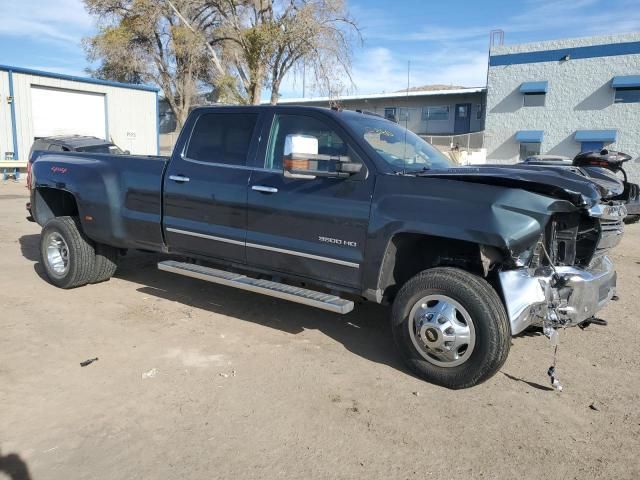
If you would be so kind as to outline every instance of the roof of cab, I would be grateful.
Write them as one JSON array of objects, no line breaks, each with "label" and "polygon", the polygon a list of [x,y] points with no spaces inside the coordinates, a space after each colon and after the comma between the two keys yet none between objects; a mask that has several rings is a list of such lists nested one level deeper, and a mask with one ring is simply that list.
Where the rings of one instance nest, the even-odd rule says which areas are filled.
[{"label": "roof of cab", "polygon": [[351,116],[358,116],[362,115],[373,116],[385,120],[382,116],[371,112],[313,106],[295,105],[207,105],[194,108],[191,112],[202,111],[214,111],[218,109],[229,110],[260,110],[283,111],[294,111],[305,112],[314,111],[330,115],[337,118],[342,117],[346,115]]}]

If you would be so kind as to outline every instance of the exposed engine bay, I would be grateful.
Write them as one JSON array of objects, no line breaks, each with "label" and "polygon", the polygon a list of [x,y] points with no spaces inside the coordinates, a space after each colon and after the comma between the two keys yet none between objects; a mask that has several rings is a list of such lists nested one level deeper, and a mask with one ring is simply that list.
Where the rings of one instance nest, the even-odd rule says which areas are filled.
[{"label": "exposed engine bay", "polygon": [[[536,244],[515,259],[520,268],[502,271],[499,275],[513,334],[517,334],[531,326],[540,326],[551,341],[554,348],[554,361],[548,372],[552,385],[561,391],[562,387],[557,379],[555,369],[558,340],[558,329],[591,322],[597,312],[616,296],[616,274],[614,266],[607,253],[620,242],[624,231],[624,219],[627,214],[624,194],[631,191],[636,186],[627,182],[625,173],[622,192],[609,196],[582,212],[562,212],[554,215]],[[609,152],[603,151],[600,156],[594,152],[577,156],[578,163],[607,168]],[[614,152],[611,171],[622,171],[620,155]]]}]

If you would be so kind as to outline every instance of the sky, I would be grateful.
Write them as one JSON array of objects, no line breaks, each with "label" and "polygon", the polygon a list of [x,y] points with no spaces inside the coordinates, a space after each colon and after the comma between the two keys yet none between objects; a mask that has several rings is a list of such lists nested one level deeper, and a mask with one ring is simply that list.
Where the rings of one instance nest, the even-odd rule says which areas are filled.
[{"label": "sky", "polygon": [[[347,93],[362,94],[396,91],[407,87],[407,64],[410,62],[410,85],[445,84],[468,86],[483,86],[486,81],[487,56],[490,30],[504,29],[506,44],[540,41],[564,38],[640,31],[640,15],[639,0],[437,0],[346,0],[349,11],[360,26],[363,42],[354,46],[352,68],[353,84]],[[83,76],[88,65],[82,46],[82,38],[96,32],[95,21],[85,11],[81,0],[0,0],[0,60],[0,64],[24,67]],[[291,75],[281,89],[281,97],[302,97],[302,80]]]}]

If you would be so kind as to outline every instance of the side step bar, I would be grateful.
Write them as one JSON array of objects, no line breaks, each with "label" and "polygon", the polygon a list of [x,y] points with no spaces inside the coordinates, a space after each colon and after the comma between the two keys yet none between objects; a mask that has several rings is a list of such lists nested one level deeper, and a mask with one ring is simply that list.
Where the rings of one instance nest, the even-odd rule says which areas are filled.
[{"label": "side step bar", "polygon": [[224,285],[254,292],[330,311],[335,313],[344,314],[351,312],[354,307],[354,302],[343,299],[337,296],[266,280],[255,279],[244,275],[193,264],[169,260],[158,263],[158,268],[161,270]]}]

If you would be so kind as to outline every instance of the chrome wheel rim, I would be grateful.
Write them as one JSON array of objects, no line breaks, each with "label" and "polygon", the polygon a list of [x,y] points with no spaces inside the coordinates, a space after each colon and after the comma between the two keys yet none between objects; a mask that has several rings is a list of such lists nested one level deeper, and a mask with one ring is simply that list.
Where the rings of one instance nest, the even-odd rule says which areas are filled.
[{"label": "chrome wheel rim", "polygon": [[47,238],[46,246],[47,262],[51,270],[56,276],[61,277],[67,273],[69,266],[69,249],[67,244],[63,237],[58,232],[51,232]]},{"label": "chrome wheel rim", "polygon": [[437,366],[444,367],[454,367],[460,365],[469,359],[475,346],[475,328],[470,315],[460,303],[445,295],[429,295],[418,300],[411,310],[408,323],[409,333],[413,344],[424,359]]}]

